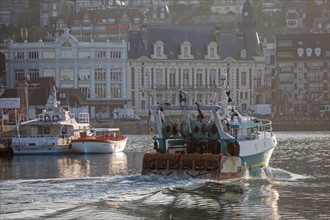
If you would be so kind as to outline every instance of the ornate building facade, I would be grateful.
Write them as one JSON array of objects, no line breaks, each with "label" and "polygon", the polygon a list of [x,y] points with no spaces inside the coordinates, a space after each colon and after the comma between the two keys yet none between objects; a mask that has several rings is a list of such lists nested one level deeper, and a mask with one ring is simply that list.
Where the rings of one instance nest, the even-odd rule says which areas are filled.
[{"label": "ornate building facade", "polygon": [[[210,102],[210,92],[214,89],[221,83],[220,76],[221,72],[227,72],[229,85],[231,90],[232,105],[235,105],[243,111],[247,111],[249,106],[254,103],[257,96],[261,100],[265,100],[263,90],[259,94],[255,93],[255,88],[258,83],[263,87],[264,81],[264,60],[258,39],[258,35],[252,26],[252,8],[250,2],[245,1],[242,11],[242,22],[236,33],[222,33],[220,29],[209,27],[163,26],[149,26],[145,27],[140,31],[133,31],[129,33],[128,64],[127,70],[129,82],[131,89],[132,107],[143,110],[154,104],[163,100],[172,92],[178,89],[183,89],[189,92],[198,100],[204,103]],[[178,100],[172,104],[178,104]]]},{"label": "ornate building facade", "polygon": [[7,81],[7,88],[13,88],[20,77],[28,77],[54,77],[57,87],[66,88],[79,88],[89,102],[90,108],[91,118],[109,118],[113,108],[122,107],[127,103],[129,96],[127,81],[126,77],[127,41],[115,42],[96,42],[92,41],[88,42],[80,42],[75,38],[66,30],[64,34],[59,37],[53,42],[32,42],[16,43],[10,42],[8,45],[8,52],[6,58],[8,67],[6,75]]}]

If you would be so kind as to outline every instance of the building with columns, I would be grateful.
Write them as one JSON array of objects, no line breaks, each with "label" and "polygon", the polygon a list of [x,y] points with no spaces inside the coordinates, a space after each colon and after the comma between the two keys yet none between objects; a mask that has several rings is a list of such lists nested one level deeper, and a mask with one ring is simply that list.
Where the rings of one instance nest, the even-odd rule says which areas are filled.
[{"label": "building with columns", "polygon": [[[173,92],[179,89],[183,89],[188,92],[198,100],[204,103],[210,102],[210,94],[213,89],[216,89],[221,82],[220,77],[221,72],[226,71],[228,76],[228,81],[231,92],[232,104],[236,106],[243,111],[247,111],[249,106],[256,103],[256,98],[263,104],[265,99],[263,91],[256,93],[255,88],[257,85],[262,87],[264,83],[264,69],[265,64],[261,49],[257,33],[252,26],[252,6],[248,0],[243,4],[242,15],[242,20],[238,30],[234,33],[223,33],[221,29],[210,27],[157,25],[151,25],[143,27],[140,31],[131,31],[128,36],[128,62],[127,73],[131,90],[132,106],[140,110],[147,110],[149,106],[154,104],[164,99]],[[174,104],[178,104],[179,100],[176,100]]]},{"label": "building with columns", "polygon": [[[65,30],[65,32],[53,42],[29,42],[19,43],[9,42],[6,58],[7,62],[7,71],[6,75],[7,83],[7,88],[14,88],[19,78],[26,77],[54,77],[56,86],[62,88],[79,88],[86,98],[89,103],[89,110],[92,118],[109,118],[114,108],[119,107],[123,107],[129,100],[129,86],[126,77],[127,41],[116,42],[112,42],[108,40],[104,42],[95,42],[92,40],[89,42],[80,42]],[[63,92],[60,96],[66,96]]]}]

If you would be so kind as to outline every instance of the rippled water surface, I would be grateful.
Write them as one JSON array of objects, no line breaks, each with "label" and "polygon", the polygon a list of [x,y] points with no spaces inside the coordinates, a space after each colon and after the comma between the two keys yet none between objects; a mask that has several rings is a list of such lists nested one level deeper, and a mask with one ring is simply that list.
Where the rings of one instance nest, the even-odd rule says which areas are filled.
[{"label": "rippled water surface", "polygon": [[126,152],[107,155],[35,156],[15,156],[12,161],[0,157],[0,219],[177,219],[330,219],[330,136],[329,132],[277,132],[278,147],[274,150],[270,165],[259,177],[249,177],[227,181],[218,181],[174,178],[151,175],[147,176],[140,176],[143,153],[152,149],[152,141],[151,136],[129,136]]}]

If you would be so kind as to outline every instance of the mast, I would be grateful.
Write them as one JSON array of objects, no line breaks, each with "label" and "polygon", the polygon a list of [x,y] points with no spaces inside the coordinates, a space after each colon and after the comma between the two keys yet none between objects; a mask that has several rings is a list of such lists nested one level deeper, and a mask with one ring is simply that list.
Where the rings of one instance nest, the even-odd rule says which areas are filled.
[{"label": "mast", "polygon": [[229,97],[228,97],[226,89],[227,89],[227,74],[224,70],[224,72],[222,72],[220,76],[221,84],[220,89],[221,105],[224,116],[229,116],[228,103]]}]

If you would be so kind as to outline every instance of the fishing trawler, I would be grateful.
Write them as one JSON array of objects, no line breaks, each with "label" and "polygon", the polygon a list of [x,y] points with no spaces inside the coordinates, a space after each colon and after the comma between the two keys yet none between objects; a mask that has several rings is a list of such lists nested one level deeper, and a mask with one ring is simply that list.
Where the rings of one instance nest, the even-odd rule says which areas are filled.
[{"label": "fishing trawler", "polygon": [[[226,84],[227,77],[226,73],[222,73],[221,78],[220,95],[221,101],[219,105],[215,104],[216,96],[216,91],[213,92],[213,103],[209,104],[204,104],[197,101],[185,91],[179,90],[162,102],[152,107],[158,135],[154,137],[154,146],[155,152],[149,152],[144,154],[142,169],[142,175],[153,174],[172,176],[203,178],[219,180],[243,177],[246,173],[253,174],[258,173],[263,168],[268,166],[273,151],[277,144],[276,137],[272,131],[271,121],[267,120],[263,120],[247,115],[243,115],[232,106],[227,105],[231,101],[229,89]],[[172,106],[167,103],[179,98],[180,106]],[[172,118],[173,112],[182,112]],[[194,105],[188,105],[188,103],[194,103]]]},{"label": "fishing trawler", "polygon": [[11,138],[14,155],[28,155],[51,154],[65,154],[70,152],[70,146],[71,140],[79,137],[78,129],[86,128],[90,126],[89,119],[89,113],[78,113],[78,120],[68,111],[59,106],[57,100],[55,87],[49,97],[46,105],[46,109],[34,119],[17,123],[17,135]]}]

